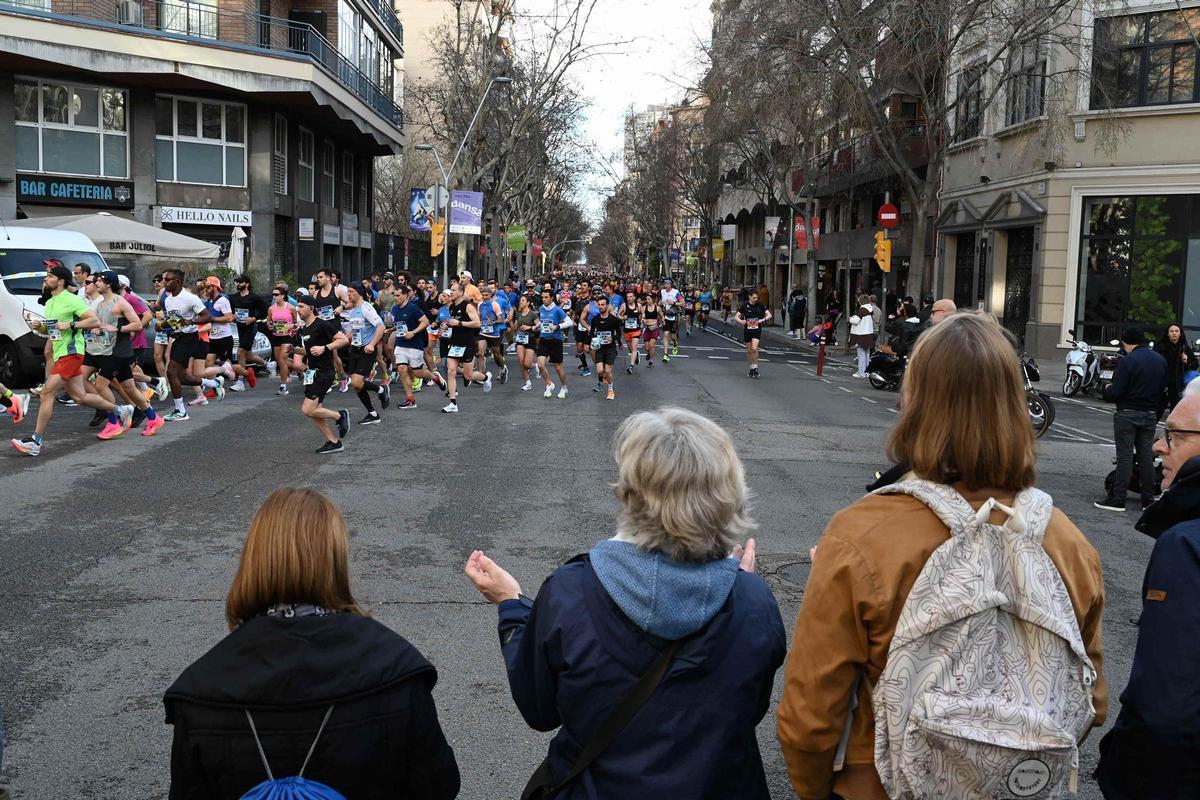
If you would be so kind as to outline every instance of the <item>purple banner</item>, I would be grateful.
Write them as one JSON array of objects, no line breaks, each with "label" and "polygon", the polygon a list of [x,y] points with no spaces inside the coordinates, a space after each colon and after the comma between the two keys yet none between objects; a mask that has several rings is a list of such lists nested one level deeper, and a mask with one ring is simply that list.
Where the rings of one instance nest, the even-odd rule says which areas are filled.
[{"label": "purple banner", "polygon": [[451,196],[449,223],[449,233],[482,234],[483,207],[483,193],[467,191],[452,191]]}]

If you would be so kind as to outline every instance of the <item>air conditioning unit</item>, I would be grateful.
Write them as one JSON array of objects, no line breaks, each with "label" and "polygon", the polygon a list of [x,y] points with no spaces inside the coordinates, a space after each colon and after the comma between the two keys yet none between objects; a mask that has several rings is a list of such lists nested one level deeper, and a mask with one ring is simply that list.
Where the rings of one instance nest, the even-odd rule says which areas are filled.
[{"label": "air conditioning unit", "polygon": [[138,0],[117,0],[118,22],[122,24],[135,25],[143,25],[143,10]]}]

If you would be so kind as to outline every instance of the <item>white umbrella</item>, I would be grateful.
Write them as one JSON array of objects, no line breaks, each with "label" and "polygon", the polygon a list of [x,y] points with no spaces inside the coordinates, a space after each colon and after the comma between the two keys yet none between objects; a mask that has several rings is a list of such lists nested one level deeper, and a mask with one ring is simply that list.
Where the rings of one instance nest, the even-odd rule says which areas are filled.
[{"label": "white umbrella", "polygon": [[101,254],[142,255],[195,259],[217,259],[220,249],[217,245],[105,212],[89,214],[36,218],[7,223],[16,226],[77,231],[91,239]]},{"label": "white umbrella", "polygon": [[242,228],[235,226],[232,232],[229,252],[226,267],[236,273],[240,274],[244,267],[244,242],[246,235]]}]

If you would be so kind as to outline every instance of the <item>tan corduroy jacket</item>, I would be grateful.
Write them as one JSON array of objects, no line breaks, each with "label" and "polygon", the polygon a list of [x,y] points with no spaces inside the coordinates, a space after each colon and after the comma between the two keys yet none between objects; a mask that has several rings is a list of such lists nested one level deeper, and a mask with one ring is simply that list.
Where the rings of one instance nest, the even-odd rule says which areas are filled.
[{"label": "tan corduroy jacket", "polygon": [[[777,712],[777,729],[795,792],[803,800],[825,800],[833,791],[847,800],[888,800],[874,766],[874,716],[871,692],[884,667],[896,624],[910,590],[931,553],[949,537],[949,530],[924,503],[908,495],[870,495],[835,515],[821,538],[799,614],[786,666],[783,697]],[[1100,677],[1094,687],[1095,727],[1103,723],[1107,710],[1107,690],[1102,671],[1101,618],[1104,599],[1099,554],[1063,512],[1055,509],[1044,538],[1044,547],[1058,569],[1072,601],[1085,646]],[[843,770],[834,774],[834,761],[847,716],[851,692],[861,671],[865,680],[860,683]],[[975,509],[990,497],[1011,506],[1012,492],[982,490],[962,493]],[[1002,524],[1005,516],[997,511],[991,520]]]}]

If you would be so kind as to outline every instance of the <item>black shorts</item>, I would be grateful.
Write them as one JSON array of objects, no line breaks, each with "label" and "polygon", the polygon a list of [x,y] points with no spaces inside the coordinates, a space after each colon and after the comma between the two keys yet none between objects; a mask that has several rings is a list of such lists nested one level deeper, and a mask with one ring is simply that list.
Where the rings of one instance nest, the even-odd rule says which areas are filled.
[{"label": "black shorts", "polygon": [[333,370],[317,370],[314,376],[312,383],[303,386],[305,398],[319,402],[323,401],[336,379],[335,374]]},{"label": "black shorts", "polygon": [[538,340],[537,351],[538,357],[546,357],[549,363],[555,364],[559,364],[563,363],[563,339],[542,337]]},{"label": "black shorts", "polygon": [[253,325],[241,325],[237,325],[238,348],[248,352],[252,351],[254,341],[257,333],[257,328]]},{"label": "black shorts", "polygon": [[97,355],[85,352],[83,366],[94,369],[99,374],[105,375],[103,376],[111,379],[112,369],[111,363],[112,359],[111,355]]},{"label": "black shorts", "polygon": [[109,359],[110,363],[107,369],[101,368],[98,374],[112,381],[121,382],[132,380],[133,376],[132,368],[134,363],[135,356],[132,355],[128,356],[111,356]]},{"label": "black shorts", "polygon": [[133,352],[133,365],[140,368],[145,362],[147,354],[149,348],[135,348]]},{"label": "black shorts", "polygon": [[342,359],[347,375],[360,375],[364,377],[369,377],[375,367],[376,356],[374,352],[367,353],[362,347],[351,347],[347,349],[346,354]]},{"label": "black shorts", "polygon": [[694,317],[696,313],[696,308],[688,308],[685,312],[689,318]]},{"label": "black shorts", "polygon": [[450,339],[439,337],[438,340],[438,350],[440,359],[444,359],[447,357],[449,349],[451,345]]},{"label": "black shorts", "polygon": [[233,336],[217,339],[211,339],[209,343],[209,354],[214,355],[218,361],[233,361]]},{"label": "black shorts", "polygon": [[605,345],[594,351],[594,362],[609,365],[615,364],[617,359],[617,349],[615,345]]},{"label": "black shorts", "polygon": [[279,335],[272,333],[268,335],[270,343],[273,348],[290,344],[293,342],[293,337],[289,335]]},{"label": "black shorts", "polygon": [[664,328],[668,333],[673,333],[677,332],[678,326],[678,319],[672,320],[664,320]]},{"label": "black shorts", "polygon": [[196,333],[181,333],[174,336],[170,351],[170,360],[187,368],[192,359],[205,360],[208,351],[207,343],[200,340]]},{"label": "black shorts", "polygon": [[753,340],[759,340],[761,337],[761,330],[745,330],[743,334],[743,340],[745,344]]}]

